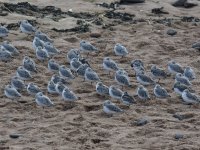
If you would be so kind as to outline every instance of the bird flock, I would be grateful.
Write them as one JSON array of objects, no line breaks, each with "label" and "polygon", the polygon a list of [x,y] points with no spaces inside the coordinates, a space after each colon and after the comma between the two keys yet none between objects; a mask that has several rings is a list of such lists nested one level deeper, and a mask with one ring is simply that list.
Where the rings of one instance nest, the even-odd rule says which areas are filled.
[{"label": "bird flock", "polygon": [[[105,85],[95,70],[93,70],[87,59],[90,53],[100,53],[99,49],[94,46],[89,42],[82,40],[79,49],[72,49],[67,52],[66,57],[70,67],[57,63],[53,56],[61,53],[53,44],[53,40],[49,38],[46,34],[39,31],[26,20],[20,21],[20,29],[22,33],[28,34],[34,34],[34,38],[32,44],[37,59],[43,62],[48,60],[48,70],[53,73],[52,78],[48,81],[47,90],[49,94],[61,96],[64,101],[69,102],[74,102],[80,98],[68,86],[69,81],[72,81],[78,76],[84,79],[84,82],[96,83],[96,91],[99,95],[107,97],[108,96],[121,102],[125,105],[129,106],[136,103],[135,96],[138,96],[139,100],[144,101],[151,100],[153,96],[150,95],[147,89],[148,86],[153,87],[153,93],[155,98],[162,99],[166,99],[171,97],[167,90],[159,84],[160,80],[167,78],[175,79],[173,89],[176,94],[181,96],[183,103],[188,104],[195,104],[200,102],[200,98],[199,97],[192,88],[192,81],[196,79],[195,73],[191,67],[187,67],[183,68],[180,64],[172,60],[168,62],[168,67],[166,70],[155,65],[151,65],[150,75],[145,69],[144,63],[139,59],[133,60],[130,65],[135,74],[136,79],[139,84],[136,90],[136,95],[130,95],[127,91],[123,91],[123,87],[127,87],[132,88],[132,84],[129,76],[125,69],[119,67],[119,64],[109,57],[104,57],[102,67],[112,78],[113,74],[116,85],[111,85],[109,86]],[[54,106],[53,101],[47,96],[42,91],[36,84],[31,82],[27,83],[29,80],[33,79],[33,75],[38,73],[37,65],[31,57],[25,55],[22,62],[22,65],[17,68],[15,76],[11,78],[10,84],[5,86],[4,93],[6,97],[13,100],[17,100],[22,96],[21,91],[26,90],[28,94],[35,97],[35,101],[39,106],[46,107]],[[11,43],[4,41],[0,46],[0,60],[7,62],[11,60],[15,56],[21,54]],[[103,104],[103,111],[110,115],[121,112],[125,111],[121,109],[110,100],[106,100]],[[116,56],[121,57],[126,57],[129,53],[127,49],[121,44],[117,43],[113,49]],[[0,39],[8,36],[9,32],[6,27],[0,26]],[[82,58],[82,53],[87,53],[86,58]]]}]

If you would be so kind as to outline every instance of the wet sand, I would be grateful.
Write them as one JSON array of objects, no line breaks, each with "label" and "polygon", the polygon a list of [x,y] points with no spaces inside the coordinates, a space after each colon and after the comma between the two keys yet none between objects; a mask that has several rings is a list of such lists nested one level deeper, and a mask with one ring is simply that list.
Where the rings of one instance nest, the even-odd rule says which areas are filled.
[{"label": "wet sand", "polygon": [[[72,109],[63,101],[61,97],[48,94],[46,88],[48,82],[53,74],[48,71],[47,66],[47,61],[43,63],[37,60],[32,45],[33,36],[28,37],[18,30],[11,30],[9,36],[0,41],[7,40],[13,43],[20,51],[20,55],[15,57],[11,62],[5,63],[0,61],[0,83],[1,87],[0,98],[0,149],[24,149],[39,150],[47,149],[62,150],[83,149],[113,149],[117,150],[128,149],[155,149],[153,150],[162,149],[198,150],[200,146],[200,121],[199,106],[190,106],[182,104],[181,99],[172,90],[172,86],[174,82],[173,77],[169,77],[165,80],[161,80],[161,85],[167,89],[172,97],[168,99],[161,100],[153,98],[153,86],[147,87],[151,95],[151,100],[145,103],[140,101],[136,98],[137,104],[127,107],[112,98],[99,96],[95,91],[95,84],[84,82],[82,78],[78,77],[68,85],[80,98]],[[54,57],[60,64],[69,65],[66,59],[67,52],[72,48],[79,48],[79,43],[82,39],[89,41],[93,44],[100,50],[99,54],[90,54],[88,59],[91,66],[98,74],[104,83],[109,86],[115,84],[114,77],[109,75],[103,70],[102,63],[104,57],[107,56],[113,59],[123,68],[129,73],[133,87],[131,88],[126,87],[123,91],[128,91],[131,95],[135,95],[138,84],[135,78],[134,72],[130,66],[130,62],[135,59],[141,59],[145,64],[145,70],[150,71],[151,64],[155,64],[166,69],[167,63],[169,60],[173,59],[184,66],[191,66],[196,73],[197,79],[191,83],[197,94],[200,94],[199,82],[200,70],[200,51],[191,48],[192,44],[200,39],[200,23],[185,22],[181,21],[181,16],[191,16],[200,18],[200,11],[199,6],[190,9],[180,8],[176,8],[170,5],[171,0],[161,1],[150,0],[143,4],[125,5],[120,5],[118,12],[125,12],[136,15],[132,18],[138,21],[134,24],[133,21],[122,21],[119,19],[108,19],[104,15],[107,8],[97,7],[94,2],[80,0],[67,2],[63,0],[54,0],[36,1],[30,0],[31,4],[43,6],[52,5],[61,8],[63,12],[71,9],[75,12],[82,12],[99,13],[99,17],[103,18],[103,23],[107,25],[104,29],[100,26],[94,24],[88,19],[81,19],[68,16],[61,19],[57,22],[51,19],[51,17],[39,18],[13,13],[1,17],[0,22],[5,24],[16,23],[22,19],[36,20],[38,26],[40,30],[46,33],[54,40],[54,45],[63,53]],[[11,78],[15,73],[18,66],[22,64],[22,58],[27,55],[34,59],[40,72],[33,75],[34,79],[30,81],[36,83],[51,99],[55,103],[55,107],[43,109],[35,105],[34,97],[28,95],[27,92],[22,92],[23,97],[19,100],[25,102],[20,104],[7,99],[4,95],[3,88],[9,83]],[[111,117],[106,116],[102,110],[102,104],[106,99],[110,99],[127,112]],[[74,32],[55,32],[51,28],[62,29],[69,29],[77,26],[76,22],[80,19],[89,24],[89,32],[82,33]],[[126,58],[122,58],[115,56],[113,51],[114,45],[119,42],[126,46],[130,53]],[[155,15],[151,13],[151,9],[163,6],[169,13],[161,16]],[[137,126],[131,123],[140,118],[147,118],[149,123],[143,126]],[[174,18],[170,26],[155,21],[165,18]],[[183,120],[179,120],[173,117],[174,114],[180,114],[190,116]],[[177,31],[177,35],[173,36],[167,35],[166,31],[172,28]],[[174,137],[176,133],[183,134],[183,139],[177,140]],[[17,139],[12,139],[8,136],[15,133],[21,136]],[[100,33],[101,37],[97,38],[91,37],[91,33]],[[14,3],[14,1],[0,0],[4,2]],[[200,1],[196,1],[200,5]],[[103,0],[97,2],[103,2]]]}]

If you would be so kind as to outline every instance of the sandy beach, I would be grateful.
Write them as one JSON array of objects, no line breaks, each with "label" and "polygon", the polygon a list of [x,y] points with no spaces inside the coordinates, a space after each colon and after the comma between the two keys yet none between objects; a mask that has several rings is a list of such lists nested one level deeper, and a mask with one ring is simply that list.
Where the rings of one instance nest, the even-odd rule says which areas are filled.
[{"label": "sandy beach", "polygon": [[[109,86],[116,83],[114,79],[114,72],[109,76],[102,66],[103,58],[110,57],[118,63],[120,68],[124,68],[128,72],[131,81],[132,87],[125,87],[122,91],[128,91],[131,95],[135,95],[138,84],[135,74],[130,65],[132,60],[141,59],[144,63],[145,69],[149,74],[152,63],[167,70],[167,62],[173,59],[179,63],[184,67],[189,66],[193,68],[197,77],[192,83],[192,88],[195,90],[196,94],[200,94],[200,51],[192,48],[192,44],[200,40],[200,1],[192,0],[199,5],[192,8],[183,8],[175,7],[171,5],[172,0],[148,0],[144,3],[127,5],[121,5],[113,12],[121,14],[128,13],[128,18],[120,17],[115,14],[113,18],[109,16],[113,10],[95,5],[104,2],[109,3],[113,1],[109,0],[78,0],[74,1],[70,0],[44,0],[46,1],[33,0],[27,1],[32,5],[38,6],[41,9],[47,6],[54,6],[61,9],[57,15],[50,13],[44,14],[40,12],[26,11],[19,11],[5,10],[5,3],[12,3],[25,2],[22,0],[0,0],[0,9],[8,14],[0,17],[0,23],[3,25],[10,25],[10,32],[7,38],[0,39],[0,43],[6,40],[11,42],[19,51],[20,55],[15,57],[9,62],[0,62],[0,150],[42,150],[46,149],[53,150],[106,150],[165,150],[200,150],[200,105],[191,106],[183,104],[180,97],[172,90],[174,79],[172,76],[160,81],[160,84],[170,93],[171,97],[166,99],[158,99],[153,96],[153,86],[147,86],[151,97],[151,101],[141,102],[138,97],[135,98],[138,103],[128,107],[116,100],[109,97],[104,97],[97,94],[95,90],[95,83],[83,82],[83,78],[77,77],[68,85],[80,99],[75,104],[73,108],[63,101],[61,96],[53,95],[47,93],[47,85],[53,73],[49,72],[47,67],[48,61],[42,62],[37,59],[33,50],[32,43],[34,36],[27,37],[25,33],[20,33],[17,23],[23,19],[31,20],[38,29],[47,34],[54,40],[54,44],[62,53],[53,57],[58,63],[69,67],[69,63],[66,58],[67,52],[73,48],[80,48],[79,44],[82,39],[90,42],[98,48],[100,52],[98,54],[94,53],[89,54],[88,60],[93,70],[97,72],[103,83]],[[14,102],[4,96],[4,89],[5,85],[9,84],[11,79],[16,73],[16,69],[21,65],[23,59],[26,55],[35,60],[39,72],[33,75],[33,79],[25,82],[35,82],[43,91],[56,105],[50,108],[43,108],[36,105],[34,97],[29,95],[26,91],[22,91],[21,103]],[[109,117],[103,112],[103,101],[109,99],[126,112]],[[113,50],[116,43],[122,43],[129,51],[129,55],[123,58],[115,55]],[[162,7],[169,14],[155,14],[150,11],[154,8],[159,8]],[[148,123],[142,126],[137,126],[134,122],[142,117],[148,120]],[[178,33],[172,37],[166,33],[168,29],[175,29]],[[173,116],[176,114],[185,116],[182,121]],[[179,140],[175,139],[175,134],[182,134],[184,137]],[[10,138],[9,134],[18,134],[19,138]],[[86,53],[81,55],[86,58]],[[72,15],[67,11],[72,11]],[[193,16],[193,21],[189,18]]]}]

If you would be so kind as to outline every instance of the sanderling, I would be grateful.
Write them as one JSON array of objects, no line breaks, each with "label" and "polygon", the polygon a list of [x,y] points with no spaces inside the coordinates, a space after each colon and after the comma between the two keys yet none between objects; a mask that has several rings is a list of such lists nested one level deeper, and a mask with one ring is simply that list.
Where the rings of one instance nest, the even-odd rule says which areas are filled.
[{"label": "sanderling", "polygon": [[121,95],[122,97],[123,93],[120,89],[115,87],[116,86],[111,85],[109,88],[109,95],[113,98],[120,100],[121,100]]},{"label": "sanderling", "polygon": [[188,91],[190,90],[186,89],[182,92],[182,98],[184,103],[189,104],[193,104],[200,103],[200,99],[199,96],[198,96],[195,94]]},{"label": "sanderling", "polygon": [[134,59],[131,63],[131,67],[133,67],[140,66],[144,68],[144,64],[140,59],[136,59],[135,61]]},{"label": "sanderling", "polygon": [[57,82],[59,83],[55,84],[55,88],[57,93],[61,95],[62,95],[63,90],[67,87],[61,82]]},{"label": "sanderling", "polygon": [[131,63],[131,66],[137,75],[137,73],[144,73],[145,72],[144,65],[144,64],[141,60],[137,59],[135,61],[134,59]]},{"label": "sanderling", "polygon": [[150,97],[148,91],[143,85],[139,85],[137,89],[137,94],[140,99],[145,100],[150,100]]},{"label": "sanderling", "polygon": [[28,80],[33,78],[29,71],[24,68],[23,66],[19,66],[17,69],[16,73],[17,77],[18,77],[23,80]]},{"label": "sanderling", "polygon": [[58,94],[56,90],[56,87],[54,83],[52,82],[54,81],[49,81],[47,87],[48,93],[53,94]]},{"label": "sanderling", "polygon": [[108,72],[113,71],[117,71],[119,69],[117,63],[115,61],[108,57],[105,57],[103,60],[103,67],[104,69],[110,71]]},{"label": "sanderling", "polygon": [[164,69],[160,68],[159,69],[156,65],[152,65],[151,69],[151,73],[154,79],[166,78],[167,76],[167,74]]},{"label": "sanderling", "polygon": [[25,89],[26,87],[26,86],[23,80],[22,81],[19,77],[15,76],[11,78],[11,85],[16,89],[20,91],[21,90]]},{"label": "sanderling", "polygon": [[109,87],[105,85],[101,82],[98,82],[96,85],[96,92],[101,95],[109,95]]},{"label": "sanderling", "polygon": [[70,62],[70,68],[74,71],[75,71],[80,67],[82,63],[76,58],[73,58]]},{"label": "sanderling", "polygon": [[183,70],[181,65],[172,60],[173,61],[169,61],[168,66],[168,71],[172,74],[181,73],[181,74],[185,71]]},{"label": "sanderling", "polygon": [[109,100],[106,100],[103,104],[103,110],[106,114],[113,115],[113,114],[123,112],[123,110],[121,109]]},{"label": "sanderling", "polygon": [[47,52],[49,56],[52,56],[57,54],[61,52],[56,48],[55,48],[53,44],[49,42],[47,42],[44,44],[44,48]]},{"label": "sanderling", "polygon": [[90,66],[87,64],[83,64],[81,65],[80,65],[78,69],[77,68],[76,73],[80,76],[84,77],[86,69]]},{"label": "sanderling", "polygon": [[86,81],[94,82],[95,81],[100,81],[100,80],[97,73],[94,71],[89,67],[85,70],[85,74],[84,77]]},{"label": "sanderling", "polygon": [[147,75],[140,72],[141,73],[136,73],[136,78],[139,83],[143,85],[148,85],[155,84],[155,82],[152,78],[151,80],[151,77],[147,76]]},{"label": "sanderling", "polygon": [[98,50],[98,49],[88,42],[84,41],[83,39],[80,43],[80,50],[84,52],[88,52],[88,54],[91,52],[97,52]]},{"label": "sanderling", "polygon": [[175,77],[175,81],[178,82],[182,83],[180,84],[186,84],[184,85],[190,86],[191,84],[191,82],[187,79],[189,78],[187,78],[180,73],[177,73]]},{"label": "sanderling", "polygon": [[154,88],[154,93],[157,98],[164,98],[171,97],[166,90],[167,89],[165,89],[158,84],[156,84]]},{"label": "sanderling", "polygon": [[6,27],[2,26],[0,26],[0,38],[3,37],[9,36],[8,35],[9,31]]},{"label": "sanderling", "polygon": [[122,57],[127,55],[128,54],[128,50],[122,45],[118,43],[117,43],[114,48],[114,51],[117,56],[122,56]]},{"label": "sanderling", "polygon": [[174,92],[178,94],[178,95],[182,95],[182,93],[185,89],[189,89],[189,91],[194,92],[194,90],[193,90],[189,87],[184,84],[182,84],[179,82],[175,82],[175,85],[174,83],[173,88]]},{"label": "sanderling", "polygon": [[184,76],[187,78],[191,81],[195,79],[196,77],[194,72],[192,68],[190,67],[186,67],[184,71]]},{"label": "sanderling", "polygon": [[83,64],[87,64],[89,67],[90,65],[87,59],[83,58],[80,56],[79,56],[78,60]]},{"label": "sanderling", "polygon": [[36,103],[40,106],[45,107],[50,107],[54,105],[53,102],[46,96],[42,94],[44,93],[40,92],[36,94],[35,99]]},{"label": "sanderling", "polygon": [[56,74],[55,74],[51,77],[51,81],[55,84],[59,82],[64,83],[62,84],[67,84],[67,81],[63,78]]},{"label": "sanderling", "polygon": [[59,70],[59,65],[54,59],[50,59],[48,62],[48,70],[52,72],[58,72]]},{"label": "sanderling", "polygon": [[64,65],[61,65],[59,68],[59,75],[64,78],[66,78],[70,80],[70,79],[74,79],[76,77],[72,74],[71,70]]},{"label": "sanderling", "polygon": [[42,49],[44,46],[43,40],[42,42],[38,37],[34,37],[33,44],[32,42],[33,48],[36,52],[36,49],[40,46]]},{"label": "sanderling", "polygon": [[36,28],[31,25],[27,20],[22,20],[20,23],[20,30],[24,33],[28,34],[32,34],[32,33],[36,32]]},{"label": "sanderling", "polygon": [[5,62],[10,61],[13,57],[11,53],[5,49],[6,48],[1,47],[0,52],[0,60]]},{"label": "sanderling", "polygon": [[77,49],[70,49],[68,53],[67,54],[67,61],[70,62],[71,62],[72,59],[75,58],[78,60],[79,58],[79,50]]},{"label": "sanderling", "polygon": [[78,98],[73,91],[69,90],[68,86],[67,88],[66,86],[63,90],[62,95],[62,99],[63,97],[64,101],[74,101],[78,99]]},{"label": "sanderling", "polygon": [[6,85],[5,90],[4,88],[4,93],[7,97],[11,99],[15,99],[22,96],[15,88],[10,85]]},{"label": "sanderling", "polygon": [[19,51],[10,43],[8,41],[4,41],[2,44],[2,48],[3,47],[13,55],[19,55]]},{"label": "sanderling", "polygon": [[122,71],[124,70],[118,69],[120,70],[116,71],[115,76],[115,80],[119,85],[126,86],[131,86],[129,77],[127,77],[129,76]]},{"label": "sanderling", "polygon": [[23,60],[23,67],[27,70],[31,72],[33,72],[37,73],[37,70],[36,65],[34,61],[34,60],[27,56],[25,56]]},{"label": "sanderling", "polygon": [[128,94],[128,92],[124,92],[121,97],[121,100],[124,104],[129,106],[136,103],[136,102],[133,97]]},{"label": "sanderling", "polygon": [[36,31],[35,33],[35,37],[37,37],[44,42],[51,42],[52,44],[53,40],[49,38],[47,34],[43,33],[40,31]]},{"label": "sanderling", "polygon": [[37,59],[41,60],[42,61],[43,61],[49,58],[49,56],[47,52],[45,51],[47,50],[41,49],[43,48],[39,46],[39,47],[36,48],[36,55]]},{"label": "sanderling", "polygon": [[35,84],[31,82],[30,82],[27,87],[27,92],[31,95],[35,95],[40,92],[41,92],[41,89]]}]

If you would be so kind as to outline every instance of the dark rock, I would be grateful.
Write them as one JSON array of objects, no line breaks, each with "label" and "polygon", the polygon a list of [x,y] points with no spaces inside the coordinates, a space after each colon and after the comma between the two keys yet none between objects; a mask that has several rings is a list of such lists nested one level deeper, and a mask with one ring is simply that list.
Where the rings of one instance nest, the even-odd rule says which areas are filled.
[{"label": "dark rock", "polygon": [[148,120],[144,118],[141,118],[136,120],[132,122],[131,121],[131,125],[140,126],[142,126],[150,122]]},{"label": "dark rock", "polygon": [[165,8],[163,7],[159,8],[154,8],[152,9],[152,13],[157,14],[169,14],[169,12],[162,10]]},{"label": "dark rock", "polygon": [[96,32],[95,33],[91,33],[90,36],[96,38],[102,37],[101,36],[101,34]]},{"label": "dark rock", "polygon": [[198,4],[193,3],[189,2],[186,1],[188,0],[178,0],[173,3],[171,4],[175,7],[178,7],[191,8],[198,5]]},{"label": "dark rock", "polygon": [[198,4],[186,2],[184,5],[185,8],[191,8],[195,6],[198,6]]},{"label": "dark rock", "polygon": [[176,136],[174,138],[178,140],[183,138],[184,136],[182,134],[178,133],[174,135]]},{"label": "dark rock", "polygon": [[17,134],[10,134],[9,137],[15,139],[19,138],[21,136]]},{"label": "dark rock", "polygon": [[174,114],[173,117],[178,119],[181,120],[188,119],[194,117],[194,114],[188,113],[190,114],[187,113],[185,114]]},{"label": "dark rock", "polygon": [[119,3],[117,2],[110,3],[110,4],[104,2],[102,3],[98,3],[95,5],[99,6],[110,9],[110,8],[115,10],[118,6],[119,8]]},{"label": "dark rock", "polygon": [[177,34],[177,31],[173,29],[169,29],[167,32],[167,34],[172,36]]},{"label": "dark rock", "polygon": [[120,0],[120,3],[144,3],[146,1],[144,0]]},{"label": "dark rock", "polygon": [[110,19],[121,19],[123,21],[132,21],[133,19],[134,16],[135,18],[135,15],[127,13],[116,12],[112,11],[107,11],[104,16]]},{"label": "dark rock", "polygon": [[173,3],[171,4],[175,7],[184,7],[184,4],[188,1],[186,0],[178,0]]},{"label": "dark rock", "polygon": [[198,49],[196,50],[200,50],[200,42],[197,42],[193,44],[192,47],[193,48]]},{"label": "dark rock", "polygon": [[183,16],[181,19],[181,21],[186,22],[200,22],[200,19],[192,16]]}]

